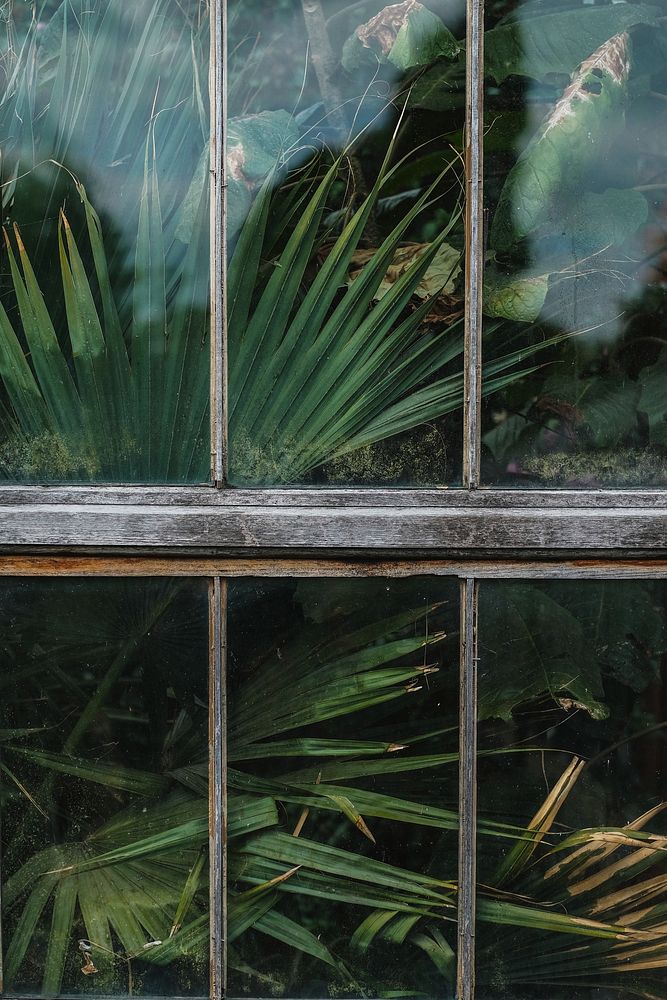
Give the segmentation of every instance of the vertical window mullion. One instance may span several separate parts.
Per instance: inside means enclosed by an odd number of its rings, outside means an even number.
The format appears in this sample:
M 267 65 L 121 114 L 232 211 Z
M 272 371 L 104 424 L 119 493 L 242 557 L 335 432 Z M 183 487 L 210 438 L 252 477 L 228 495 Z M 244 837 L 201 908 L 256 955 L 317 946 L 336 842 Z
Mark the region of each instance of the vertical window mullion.
M 480 479 L 480 450 L 482 301 L 484 249 L 483 182 L 483 124 L 484 0 L 467 0 L 466 33 L 466 131 L 465 154 L 466 195 L 465 216 L 466 221 L 465 278 L 464 425 L 463 486 L 469 489 L 477 489 Z
M 458 866 L 459 870 L 457 976 L 457 1000 L 473 1000 L 475 993 L 475 906 L 476 884 L 476 752 L 477 630 L 478 584 L 474 579 L 463 579 L 461 583 L 460 618 L 461 622 L 460 635 L 459 784 L 459 845 Z
M 217 577 L 210 583 L 210 629 L 209 768 L 210 939 L 210 995 L 213 1000 L 221 1000 L 225 993 L 226 953 L 225 899 L 226 885 L 226 640 L 227 581 Z
M 211 275 L 211 420 L 212 478 L 216 487 L 223 487 L 226 480 L 227 395 L 226 362 L 226 235 L 225 128 L 227 104 L 226 41 L 226 0 L 212 0 L 210 18 L 211 44 L 209 93 L 211 106 L 210 163 Z

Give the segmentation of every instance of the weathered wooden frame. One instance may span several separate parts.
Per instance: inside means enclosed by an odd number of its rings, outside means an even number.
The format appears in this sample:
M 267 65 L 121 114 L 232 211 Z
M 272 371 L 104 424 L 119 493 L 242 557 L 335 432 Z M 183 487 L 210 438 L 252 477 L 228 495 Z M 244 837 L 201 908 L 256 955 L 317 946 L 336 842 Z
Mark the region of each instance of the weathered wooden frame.
M 0 492 L 0 550 L 33 552 L 61 550 L 106 554 L 144 550 L 180 554 L 257 556 L 282 553 L 305 557 L 316 554 L 356 553 L 376 557 L 385 555 L 474 557 L 512 554 L 544 558 L 549 555 L 600 553 L 609 558 L 627 557 L 628 553 L 650 556 L 667 552 L 667 495 L 660 492 L 501 491 L 495 490 L 362 491 L 352 490 L 233 490 L 124 487 L 1 487 Z

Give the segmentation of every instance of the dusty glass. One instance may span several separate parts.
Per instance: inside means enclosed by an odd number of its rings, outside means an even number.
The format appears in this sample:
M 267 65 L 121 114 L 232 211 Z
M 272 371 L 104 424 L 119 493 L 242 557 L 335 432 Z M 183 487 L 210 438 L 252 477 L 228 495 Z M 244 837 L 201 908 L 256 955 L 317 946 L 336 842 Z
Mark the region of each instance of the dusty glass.
M 227 236 L 228 240 L 229 476 L 231 484 L 399 484 L 460 483 L 461 476 L 463 373 L 463 166 L 465 4 L 460 0 L 437 0 L 424 5 L 415 0 L 384 6 L 381 1 L 367 3 L 231 0 L 228 5 Z
M 208 95 L 209 34 L 207 7 L 198 0 L 42 0 L 38 4 L 17 0 L 0 6 L 0 185 L 5 243 L 0 270 L 0 480 L 31 482 L 204 482 L 210 480 L 208 305 L 209 292 Z
M 665 783 L 667 760 L 667 585 L 664 581 L 554 582 L 542 583 L 483 583 L 480 594 L 479 705 L 477 996 L 491 1000 L 610 1000 L 630 996 L 647 1000 L 664 995 L 667 949 L 664 916 L 667 905 Z
M 458 733 L 458 589 L 455 581 L 421 578 L 410 580 L 235 581 L 229 584 L 228 734 L 228 997 L 424 996 L 453 999 L 456 968 Z
M 486 405 L 482 440 L 485 482 L 513 486 L 642 487 L 667 485 L 667 353 L 665 349 L 665 231 L 667 179 L 667 70 L 664 25 L 655 6 L 631 3 L 519 2 L 487 4 L 484 169 L 487 231 L 484 295 L 486 392 L 497 385 Z M 507 383 L 494 371 L 499 348 L 516 350 L 524 375 Z
M 0 784 L 3 992 L 14 995 L 209 996 L 208 779 L 208 588 L 205 580 L 5 580 L 0 583 Z

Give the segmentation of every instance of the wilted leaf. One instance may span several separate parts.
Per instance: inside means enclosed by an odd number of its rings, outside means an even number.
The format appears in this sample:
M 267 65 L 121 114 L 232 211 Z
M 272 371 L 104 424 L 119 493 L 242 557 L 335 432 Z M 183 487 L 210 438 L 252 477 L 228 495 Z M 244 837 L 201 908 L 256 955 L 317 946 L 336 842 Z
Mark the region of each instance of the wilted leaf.
M 503 187 L 491 228 L 491 244 L 498 249 L 507 249 L 524 238 L 550 217 L 553 200 L 565 192 L 575 190 L 592 166 L 602 160 L 623 122 L 628 90 L 627 86 L 631 63 L 631 41 L 628 33 L 624 32 L 609 39 L 578 67 L 570 83 L 510 172 Z
M 286 150 L 299 141 L 299 131 L 292 115 L 283 110 L 263 112 L 241 118 L 231 119 L 228 124 L 226 157 L 228 194 L 227 201 L 227 230 L 230 237 L 234 236 L 246 219 L 255 192 L 259 187 L 262 181 L 281 160 Z
M 453 294 L 461 269 L 460 262 L 461 252 L 445 242 L 437 252 L 433 261 L 416 287 L 414 294 L 423 300 L 439 294 Z M 397 249 L 383 281 L 379 285 L 375 298 L 379 300 L 384 296 L 409 268 L 423 251 L 427 249 L 428 244 L 410 243 Z M 349 285 L 358 277 L 362 269 L 373 257 L 376 251 L 372 250 L 357 250 L 352 257 L 352 269 L 349 275 Z
M 365 24 L 360 25 L 343 46 L 342 63 L 345 69 L 352 72 L 365 64 L 375 65 L 389 62 L 401 71 L 427 65 L 440 58 L 455 59 L 461 47 L 440 18 L 416 0 L 404 0 L 404 2 L 387 6 Z

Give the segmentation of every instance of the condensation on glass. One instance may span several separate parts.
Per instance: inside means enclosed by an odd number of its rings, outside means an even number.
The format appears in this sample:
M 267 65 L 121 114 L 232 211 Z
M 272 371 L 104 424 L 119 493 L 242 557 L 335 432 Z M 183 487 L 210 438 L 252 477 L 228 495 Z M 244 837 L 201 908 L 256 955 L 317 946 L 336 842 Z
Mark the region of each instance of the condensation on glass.
M 228 4 L 227 238 L 228 242 L 229 480 L 233 485 L 346 484 L 350 485 L 461 483 L 463 384 L 463 127 L 465 111 L 465 4 L 459 0 L 434 0 L 425 5 L 412 0 L 386 6 L 380 1 L 366 3 L 230 0 Z
M 5 579 L 0 585 L 0 848 L 3 992 L 13 995 L 209 996 L 208 653 L 208 589 L 206 580 L 85 580 Z
M 480 588 L 478 813 L 477 996 L 486 1000 L 587 1000 L 615 1000 L 619 997 L 655 998 L 664 995 L 667 962 L 665 850 L 667 846 L 665 779 L 667 760 L 667 587 L 666 581 L 553 581 L 541 583 L 482 583 Z
M 456 965 L 458 782 L 458 590 L 456 582 L 432 578 L 391 581 L 382 578 L 359 580 L 242 580 L 229 583 L 228 726 L 228 997 L 424 996 L 449 1000 L 454 997 Z
M 210 480 L 208 304 L 209 294 L 209 123 L 208 102 L 209 26 L 207 5 L 195 0 L 42 0 L 34 4 L 18 0 L 0 5 L 0 185 L 5 242 L 0 267 L 0 479 L 12 482 L 206 482 Z
M 667 430 L 665 323 L 665 231 L 667 179 L 667 65 L 659 9 L 634 3 L 513 2 L 487 4 L 484 179 L 488 237 L 485 253 L 485 423 L 482 433 L 484 480 L 497 485 L 539 487 L 665 487 Z M 497 359 L 509 350 L 516 352 L 514 376 L 502 379 L 496 371 Z

